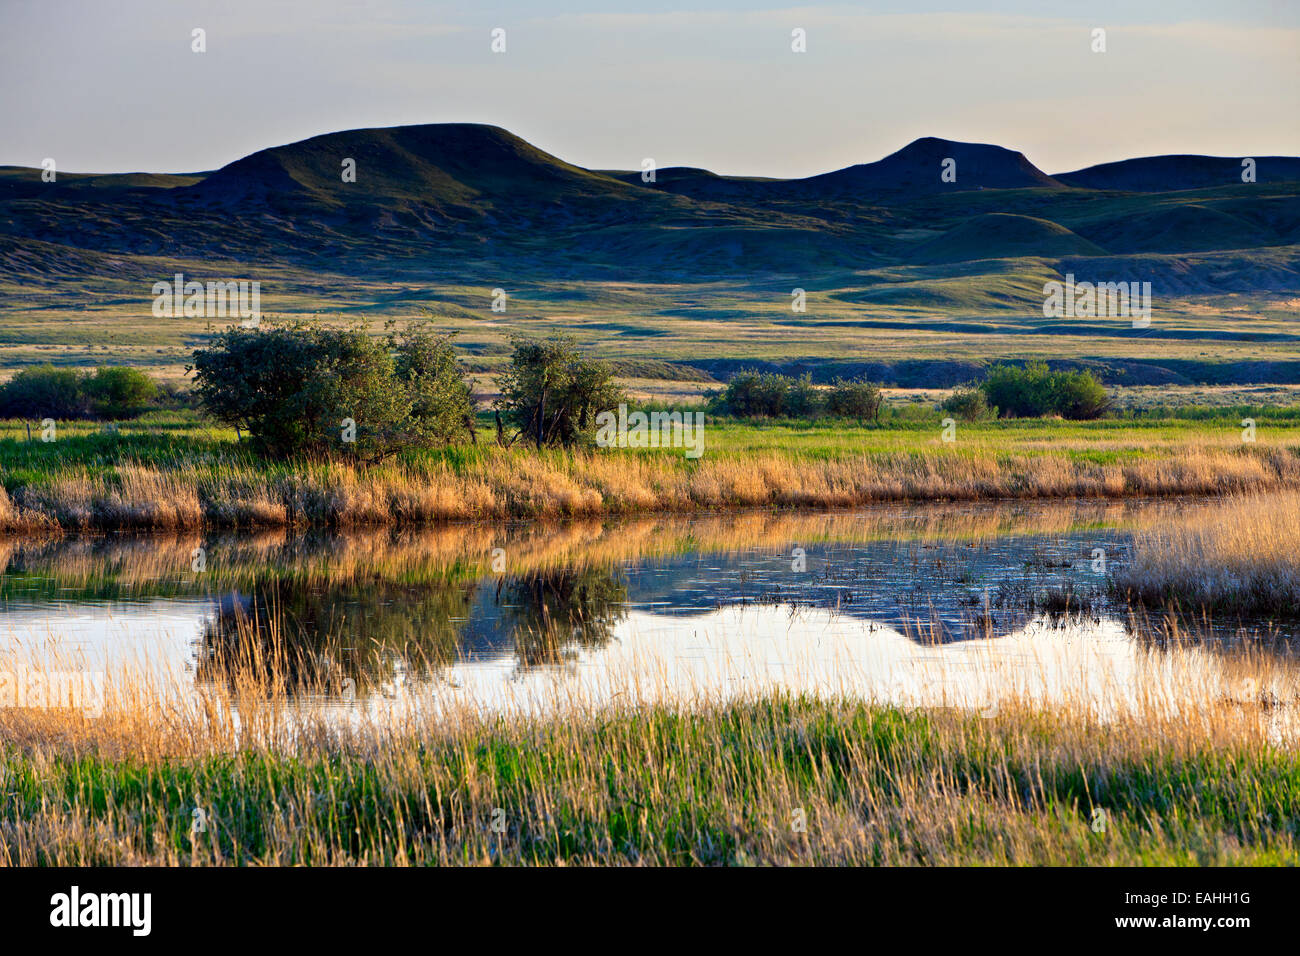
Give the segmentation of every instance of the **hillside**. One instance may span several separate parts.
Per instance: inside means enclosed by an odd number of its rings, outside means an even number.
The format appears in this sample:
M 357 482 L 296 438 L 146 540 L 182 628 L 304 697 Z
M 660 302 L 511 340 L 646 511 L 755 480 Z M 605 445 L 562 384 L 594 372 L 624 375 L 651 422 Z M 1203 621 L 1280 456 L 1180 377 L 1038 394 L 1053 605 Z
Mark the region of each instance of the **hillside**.
M 590 348 L 630 369 L 647 361 L 721 370 L 745 363 L 819 370 L 874 368 L 886 381 L 950 384 L 991 358 L 1070 357 L 1146 381 L 1290 380 L 1300 358 L 1294 321 L 1300 298 L 1300 181 L 1288 178 L 1300 158 L 1261 158 L 1255 185 L 1227 175 L 1237 161 L 1212 157 L 1150 157 L 1050 177 L 1017 150 L 924 137 L 880 159 L 797 180 L 726 176 L 695 167 L 660 168 L 651 184 L 637 171 L 588 171 L 496 127 L 470 123 L 339 131 L 259 151 L 211 172 L 174 175 L 60 172 L 57 183 L 42 183 L 39 169 L 0 168 L 0 371 L 52 358 L 77 365 L 112 359 L 180 371 L 208 321 L 150 316 L 151 284 L 181 271 L 200 280 L 245 277 L 261 281 L 263 310 L 283 314 L 324 314 L 368 321 L 424 319 L 459 334 L 458 345 L 485 371 L 499 363 L 511 332 L 570 331 Z M 1096 281 L 1151 281 L 1156 320 L 1148 331 L 1108 320 L 1045 323 L 1040 312 L 1044 285 L 1070 274 Z M 490 310 L 494 288 L 508 291 L 508 312 Z M 955 182 L 941 178 L 946 159 L 955 160 Z M 342 178 L 346 159 L 355 160 L 355 182 Z
M 910 260 L 920 263 L 940 263 L 982 259 L 1010 258 L 1024 256 L 1106 255 L 1106 250 L 1053 222 L 1020 215 L 995 213 L 977 216 L 956 226 L 942 235 L 922 243 L 911 252 Z
M 1057 175 L 1053 178 L 1064 184 L 1081 188 L 1146 192 L 1164 192 L 1208 188 L 1242 183 L 1243 159 L 1194 155 L 1169 155 L 1131 159 L 1097 165 Z M 1300 157 L 1256 156 L 1255 181 L 1258 185 L 1300 181 Z

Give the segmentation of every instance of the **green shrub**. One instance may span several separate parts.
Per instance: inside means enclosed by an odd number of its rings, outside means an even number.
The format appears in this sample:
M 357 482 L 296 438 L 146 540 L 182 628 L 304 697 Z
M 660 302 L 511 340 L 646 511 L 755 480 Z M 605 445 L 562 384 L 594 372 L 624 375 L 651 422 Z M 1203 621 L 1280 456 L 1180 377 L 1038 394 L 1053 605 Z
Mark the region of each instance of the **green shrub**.
M 97 418 L 115 420 L 135 418 L 142 414 L 154 404 L 158 395 L 158 388 L 154 381 L 138 369 L 127 367 L 99 367 L 95 373 L 84 380 L 84 392 L 91 411 Z
M 849 380 L 837 378 L 825 397 L 826 412 L 833 417 L 857 419 L 861 421 L 877 419 L 882 404 L 882 393 L 878 386 L 864 380 Z
M 991 408 L 983 390 L 973 386 L 965 386 L 957 389 L 940 404 L 942 410 L 960 419 L 973 422 L 994 417 L 997 413 L 997 408 Z
M 207 347 L 194 352 L 195 392 L 204 408 L 217 420 L 247 430 L 256 445 L 267 453 L 291 455 L 342 455 L 375 460 L 400 450 L 450 441 L 455 432 L 448 422 L 464 415 L 468 389 L 445 339 L 434 339 L 415 332 L 376 340 L 359 327 L 336 329 L 303 322 L 254 328 L 232 327 L 217 334 Z
M 824 408 L 824 399 L 822 393 L 813 386 L 810 373 L 797 378 L 786 377 L 786 389 L 783 402 L 783 409 L 786 416 L 794 418 L 814 418 L 821 414 Z
M 1046 363 L 1036 362 L 1020 367 L 1005 365 L 996 365 L 990 369 L 988 375 L 980 387 L 989 405 L 998 408 L 1002 415 L 1008 417 L 1040 417 L 1053 413 L 1052 400 L 1051 373 Z
M 389 339 L 395 355 L 395 375 L 405 387 L 411 402 L 411 427 L 419 444 L 451 444 L 461 433 L 467 433 L 475 440 L 474 417 L 475 410 L 470 382 L 466 377 L 463 364 L 457 357 L 449 335 L 437 336 L 420 329 L 396 334 Z
M 1064 371 L 1052 372 L 1045 362 L 1033 362 L 1021 367 L 1000 364 L 993 367 L 980 387 L 989 405 L 997 408 L 1004 417 L 1039 417 L 1056 414 L 1073 419 L 1097 418 L 1109 408 L 1110 401 L 1104 388 L 1089 371 Z
M 500 394 L 495 407 L 518 429 L 515 436 L 540 447 L 548 445 L 572 446 L 591 438 L 595 428 L 595 416 L 602 411 L 612 411 L 626 398 L 613 381 L 613 373 L 608 363 L 582 358 L 570 336 L 557 335 L 542 340 L 519 335 L 512 339 L 513 349 L 510 364 L 498 379 Z
M 34 418 L 71 419 L 85 417 L 88 411 L 83 373 L 73 369 L 56 369 L 52 364 L 46 364 L 23 369 L 0 389 L 0 416 L 16 418 Z
M 774 373 L 762 373 L 752 370 L 741 370 L 730 380 L 722 396 L 721 407 L 727 413 L 740 418 L 779 417 L 786 413 L 786 399 L 791 380 L 785 376 Z
M 1055 411 L 1068 419 L 1097 419 L 1108 410 L 1112 403 L 1104 387 L 1089 371 L 1056 372 L 1052 378 L 1052 403 Z

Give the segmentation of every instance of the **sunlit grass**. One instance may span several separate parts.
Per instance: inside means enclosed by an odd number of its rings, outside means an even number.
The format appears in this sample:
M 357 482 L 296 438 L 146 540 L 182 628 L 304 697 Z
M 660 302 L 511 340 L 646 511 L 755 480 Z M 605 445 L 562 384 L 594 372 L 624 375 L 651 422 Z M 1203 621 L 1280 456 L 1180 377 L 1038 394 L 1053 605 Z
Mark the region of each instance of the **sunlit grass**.
M 1116 581 L 1117 587 L 1134 599 L 1154 603 L 1180 604 L 1187 607 L 1300 616 L 1300 492 L 1284 492 L 1235 498 L 1170 526 L 1148 529 L 1135 536 L 1133 560 Z
M 944 442 L 938 420 L 895 420 L 865 427 L 844 423 L 708 423 L 703 457 L 688 460 L 680 449 L 544 451 L 487 444 L 405 454 L 376 465 L 273 459 L 254 454 L 231 433 L 180 415 L 120 425 L 116 432 L 84 423 L 59 426 L 56 441 L 27 440 L 22 422 L 0 425 L 0 530 L 113 529 L 191 530 L 200 528 L 327 527 L 428 523 L 464 519 L 536 518 L 769 507 L 851 507 L 879 501 L 1192 494 L 1215 495 L 1300 486 L 1300 431 L 1289 417 L 1259 420 L 1254 443 L 1242 441 L 1242 427 L 1230 419 L 1070 422 L 1040 420 L 957 424 L 955 442 Z

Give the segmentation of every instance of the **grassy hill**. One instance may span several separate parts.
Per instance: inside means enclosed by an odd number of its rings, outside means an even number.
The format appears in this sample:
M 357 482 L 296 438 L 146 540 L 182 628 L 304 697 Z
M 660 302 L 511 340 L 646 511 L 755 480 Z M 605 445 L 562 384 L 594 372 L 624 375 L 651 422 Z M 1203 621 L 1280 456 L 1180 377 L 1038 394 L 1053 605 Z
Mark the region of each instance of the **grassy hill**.
M 1241 368 L 1263 381 L 1291 381 L 1298 358 L 1294 318 L 1300 298 L 1300 181 L 1287 177 L 1300 159 L 1260 158 L 1258 183 L 1240 183 L 1239 161 L 1212 157 L 1152 157 L 1049 177 L 1020 153 L 997 146 L 923 138 L 882 159 L 799 180 L 732 177 L 688 167 L 660 169 L 650 184 L 636 171 L 592 171 L 567 163 L 496 127 L 467 123 L 342 131 L 260 151 L 214 171 L 181 175 L 64 173 L 44 184 L 38 169 L 0 168 L 0 373 L 45 359 L 76 366 L 114 360 L 149 366 L 175 378 L 209 326 L 205 319 L 155 319 L 150 312 L 152 283 L 180 271 L 193 279 L 258 279 L 264 314 L 326 314 L 353 321 L 420 320 L 459 334 L 459 344 L 484 371 L 501 362 L 510 332 L 570 331 L 593 352 L 632 367 L 647 360 L 723 371 L 745 362 L 824 370 L 871 367 L 887 380 L 941 384 L 1004 357 L 1067 359 L 1154 381 L 1239 382 Z M 1151 281 L 1154 325 L 1138 337 L 1128 322 L 1102 319 L 1046 322 L 1041 313 L 1043 284 L 1071 273 L 1090 281 Z M 491 311 L 492 289 L 507 290 L 507 312 Z M 356 182 L 343 182 L 343 160 L 355 160 Z M 941 177 L 946 159 L 955 160 L 955 183 Z

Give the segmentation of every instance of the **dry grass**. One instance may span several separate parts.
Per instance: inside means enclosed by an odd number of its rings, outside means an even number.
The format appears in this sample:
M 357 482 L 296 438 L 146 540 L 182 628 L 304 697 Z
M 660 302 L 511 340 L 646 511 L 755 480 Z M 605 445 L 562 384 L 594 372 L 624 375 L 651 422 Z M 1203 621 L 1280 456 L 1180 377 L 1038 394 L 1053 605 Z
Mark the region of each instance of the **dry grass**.
M 887 501 L 1215 495 L 1300 487 L 1300 457 L 1284 447 L 1186 447 L 1158 456 L 1098 462 L 1064 455 L 1000 453 L 994 446 L 951 452 L 930 449 L 821 456 L 784 452 L 752 452 L 709 456 L 694 463 L 674 454 L 537 453 L 485 448 L 467 462 L 360 468 L 335 462 L 276 469 L 233 463 L 183 465 L 169 468 L 122 462 L 110 472 L 72 469 L 0 497 L 0 531 L 127 529 L 180 530 L 319 526 L 345 528 L 476 519 L 549 518 L 655 512 L 687 512 L 775 507 L 852 507 Z
M 1237 497 L 1166 528 L 1148 530 L 1135 536 L 1133 562 L 1116 577 L 1117 587 L 1139 601 L 1244 612 L 1300 615 L 1300 492 L 1284 491 Z

